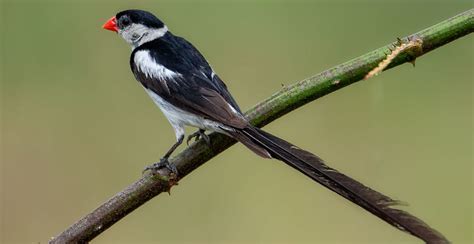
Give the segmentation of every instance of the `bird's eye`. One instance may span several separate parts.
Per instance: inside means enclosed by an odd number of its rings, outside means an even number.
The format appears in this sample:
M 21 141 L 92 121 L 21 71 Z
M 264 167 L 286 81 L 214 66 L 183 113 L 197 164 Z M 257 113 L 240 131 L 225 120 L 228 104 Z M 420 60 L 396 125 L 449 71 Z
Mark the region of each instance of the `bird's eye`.
M 122 28 L 128 26 L 131 22 L 131 20 L 126 16 L 125 16 L 121 18 L 119 23 Z

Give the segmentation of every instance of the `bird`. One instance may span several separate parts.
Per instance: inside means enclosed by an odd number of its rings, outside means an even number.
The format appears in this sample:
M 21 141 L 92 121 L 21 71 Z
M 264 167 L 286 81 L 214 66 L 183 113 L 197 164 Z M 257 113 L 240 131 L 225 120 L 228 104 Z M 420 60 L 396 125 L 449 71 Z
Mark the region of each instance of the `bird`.
M 393 207 L 399 202 L 374 190 L 330 167 L 319 157 L 261 129 L 252 125 L 245 116 L 223 81 L 196 47 L 185 39 L 172 33 L 162 21 L 150 12 L 136 9 L 120 11 L 103 24 L 103 28 L 117 33 L 131 46 L 132 50 L 129 62 L 132 73 L 153 101 L 162 111 L 174 130 L 176 141 L 158 162 L 144 169 L 155 170 L 166 167 L 175 174 L 179 173 L 176 168 L 168 159 L 175 150 L 185 140 L 185 126 L 197 127 L 197 131 L 188 136 L 187 141 L 202 138 L 209 143 L 209 138 L 205 131 L 218 132 L 234 138 L 256 154 L 264 158 L 272 158 L 282 161 L 315 181 L 368 211 L 395 227 L 411 234 L 429 243 L 448 243 L 447 239 L 440 233 L 416 217 L 407 212 Z

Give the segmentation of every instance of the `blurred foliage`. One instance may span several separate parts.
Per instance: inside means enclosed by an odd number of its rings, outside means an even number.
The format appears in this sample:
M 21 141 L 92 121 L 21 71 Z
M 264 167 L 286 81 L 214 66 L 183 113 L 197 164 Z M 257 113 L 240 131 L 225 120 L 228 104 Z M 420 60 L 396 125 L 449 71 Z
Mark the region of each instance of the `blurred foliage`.
M 117 36 L 100 28 L 103 22 L 120 10 L 131 8 L 145 9 L 157 14 L 174 33 L 185 37 L 198 47 L 225 81 L 244 110 L 275 92 L 284 84 L 289 84 L 441 21 L 474 6 L 471 1 L 447 0 L 376 1 L 372 0 L 314 1 L 42 1 L 4 0 L 1 4 L 1 182 L 1 210 L 0 243 L 43 243 L 140 176 L 141 168 L 159 158 L 174 141 L 174 135 L 167 121 L 135 81 L 129 69 L 129 47 Z M 376 78 L 356 84 L 318 100 L 269 125 L 266 129 L 326 159 L 330 165 L 393 197 L 411 203 L 406 209 L 425 220 L 456 243 L 473 243 L 473 201 L 473 44 L 470 35 L 418 59 L 415 70 L 409 64 L 389 71 Z M 162 195 L 136 211 L 97 238 L 94 243 L 369 243 L 418 243 L 416 239 L 393 228 L 277 161 L 261 159 L 238 144 L 208 163 L 173 189 L 171 196 Z

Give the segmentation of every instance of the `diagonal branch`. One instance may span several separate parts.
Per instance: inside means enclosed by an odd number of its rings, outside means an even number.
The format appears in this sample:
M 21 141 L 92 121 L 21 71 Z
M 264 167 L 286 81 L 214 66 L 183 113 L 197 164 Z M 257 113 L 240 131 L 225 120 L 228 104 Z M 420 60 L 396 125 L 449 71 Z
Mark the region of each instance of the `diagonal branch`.
M 380 63 L 386 59 L 390 49 L 400 45 L 395 42 L 306 79 L 284 88 L 248 111 L 246 115 L 254 125 L 261 127 L 271 122 L 295 109 L 323 96 L 361 80 Z M 49 243 L 79 243 L 88 242 L 144 203 L 161 193 L 169 190 L 170 186 L 167 180 L 161 175 L 168 175 L 168 171 L 164 169 L 159 175 L 147 174 L 114 196 L 89 214 L 78 221 L 56 237 L 52 239 Z M 420 44 L 414 48 L 405 48 L 393 58 L 385 69 L 391 68 L 407 62 L 413 62 L 417 57 L 468 34 L 474 31 L 474 8 L 403 39 L 406 44 L 414 40 Z M 215 156 L 236 143 L 233 139 L 218 133 L 210 133 L 211 143 L 210 148 L 201 140 L 191 145 L 172 160 L 180 172 L 180 176 L 184 177 Z

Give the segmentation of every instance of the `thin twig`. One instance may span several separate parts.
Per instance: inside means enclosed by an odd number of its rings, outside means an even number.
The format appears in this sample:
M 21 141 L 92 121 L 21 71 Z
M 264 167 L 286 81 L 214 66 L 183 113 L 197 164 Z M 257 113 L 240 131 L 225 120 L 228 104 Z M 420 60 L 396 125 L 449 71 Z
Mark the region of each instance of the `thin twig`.
M 389 47 L 393 47 L 396 43 L 378 49 L 309 78 L 286 87 L 248 111 L 245 115 L 257 126 L 263 126 L 293 110 L 316 99 L 349 85 L 362 79 L 381 62 L 386 58 L 385 52 Z M 49 243 L 83 243 L 91 240 L 112 225 L 143 204 L 160 193 L 168 191 L 171 186 L 159 175 L 147 174 L 117 194 L 86 216 L 78 221 L 56 237 L 52 239 Z M 467 11 L 417 33 L 404 39 L 408 41 L 418 37 L 423 43 L 419 52 L 409 52 L 410 48 L 401 51 L 387 64 L 386 69 L 408 62 L 434 49 L 468 34 L 474 30 L 473 15 L 474 17 L 474 9 Z M 177 167 L 182 178 L 216 155 L 236 143 L 233 139 L 217 133 L 210 134 L 212 144 L 210 148 L 202 140 L 194 143 L 175 157 L 172 161 Z M 169 171 L 163 170 L 161 175 L 168 175 Z

